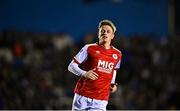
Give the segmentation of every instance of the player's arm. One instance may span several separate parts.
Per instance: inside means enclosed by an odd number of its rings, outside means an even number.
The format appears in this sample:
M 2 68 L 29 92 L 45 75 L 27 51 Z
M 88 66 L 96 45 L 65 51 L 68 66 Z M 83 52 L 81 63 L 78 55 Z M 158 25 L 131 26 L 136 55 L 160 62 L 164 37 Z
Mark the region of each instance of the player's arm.
M 73 60 L 72 60 L 68 67 L 68 70 L 74 74 L 78 76 L 81 76 L 86 75 L 84 74 L 88 72 L 86 71 L 85 71 L 80 68 L 79 69 L 78 63 L 77 63 Z
M 110 88 L 112 93 L 116 92 L 117 91 L 117 87 L 118 83 L 115 82 L 117 73 L 117 69 L 121 68 L 120 67 L 121 61 L 120 59 L 115 67 L 115 71 L 114 69 L 113 76 L 111 82 L 111 87 Z
M 79 64 L 80 64 L 87 59 L 87 50 L 88 46 L 86 45 L 85 45 L 74 58 L 69 65 L 68 68 L 69 71 L 76 75 L 86 77 L 84 78 L 88 78 L 94 80 L 98 78 L 98 74 L 96 74 L 93 70 L 93 69 L 89 71 L 85 71 L 80 68 L 79 69 Z
M 79 67 L 77 63 L 73 60 L 72 61 L 69 65 L 68 68 L 69 71 L 76 75 L 86 77 L 84 78 L 88 78 L 94 80 L 98 79 L 98 74 L 94 72 L 94 70 L 93 69 L 88 71 L 85 71 L 80 68 Z
M 116 92 L 117 90 L 117 85 L 119 84 L 115 83 L 115 81 L 117 72 L 118 71 L 114 70 L 113 75 L 111 82 L 111 86 L 110 89 L 112 93 Z

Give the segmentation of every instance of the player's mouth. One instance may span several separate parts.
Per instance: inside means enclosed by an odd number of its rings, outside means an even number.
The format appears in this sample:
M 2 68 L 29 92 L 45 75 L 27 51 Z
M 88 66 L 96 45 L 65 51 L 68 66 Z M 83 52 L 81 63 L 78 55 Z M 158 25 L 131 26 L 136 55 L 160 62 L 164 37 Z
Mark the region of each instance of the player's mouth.
M 103 35 L 102 38 L 104 39 L 109 38 L 107 36 Z

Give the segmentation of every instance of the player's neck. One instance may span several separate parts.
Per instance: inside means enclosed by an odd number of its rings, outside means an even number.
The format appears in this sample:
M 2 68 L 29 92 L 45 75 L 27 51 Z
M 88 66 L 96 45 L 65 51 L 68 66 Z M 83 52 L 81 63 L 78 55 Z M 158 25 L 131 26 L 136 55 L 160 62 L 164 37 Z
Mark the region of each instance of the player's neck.
M 110 49 L 111 47 L 111 43 L 105 42 L 100 42 L 98 43 L 106 49 Z

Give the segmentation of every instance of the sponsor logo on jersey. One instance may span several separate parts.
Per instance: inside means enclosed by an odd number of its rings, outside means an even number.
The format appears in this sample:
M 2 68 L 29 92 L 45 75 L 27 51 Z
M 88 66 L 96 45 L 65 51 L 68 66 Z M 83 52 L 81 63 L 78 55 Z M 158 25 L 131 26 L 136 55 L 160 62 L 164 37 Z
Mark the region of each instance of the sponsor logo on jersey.
M 114 67 L 114 63 L 102 60 L 98 60 L 98 68 L 97 66 L 98 70 L 99 71 L 107 73 L 111 73 Z

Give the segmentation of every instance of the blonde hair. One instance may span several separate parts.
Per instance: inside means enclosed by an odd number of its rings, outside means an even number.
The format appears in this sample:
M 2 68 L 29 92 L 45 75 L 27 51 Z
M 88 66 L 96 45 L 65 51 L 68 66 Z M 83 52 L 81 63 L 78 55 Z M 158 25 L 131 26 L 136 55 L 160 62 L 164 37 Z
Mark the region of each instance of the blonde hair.
M 116 28 L 112 21 L 106 19 L 101 21 L 100 20 L 98 27 L 98 29 L 100 29 L 102 25 L 107 25 L 111 26 L 111 29 L 112 27 L 114 34 L 116 32 Z

